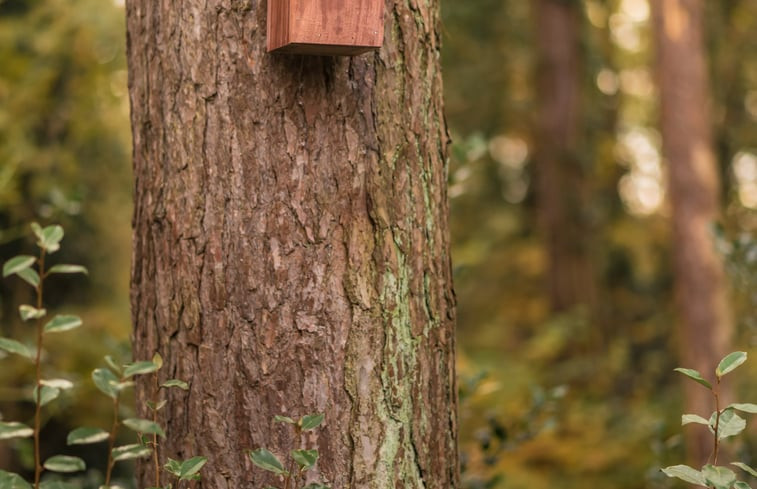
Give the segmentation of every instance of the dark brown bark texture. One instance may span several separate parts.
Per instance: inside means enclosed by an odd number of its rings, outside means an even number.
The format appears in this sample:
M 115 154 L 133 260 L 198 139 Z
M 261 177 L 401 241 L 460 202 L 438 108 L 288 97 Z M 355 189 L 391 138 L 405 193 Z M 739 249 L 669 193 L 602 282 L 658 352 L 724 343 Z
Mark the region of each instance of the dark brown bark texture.
M 446 135 L 441 98 L 439 14 L 437 1 L 387 0 L 384 47 L 378 52 L 352 58 L 265 54 L 266 3 L 258 0 L 127 0 L 128 58 L 134 144 L 135 200 L 132 287 L 135 358 L 148 359 L 158 350 L 166 361 L 160 376 L 190 381 L 189 392 L 172 390 L 161 420 L 169 433 L 160 457 L 208 456 L 200 487 L 218 489 L 259 488 L 277 481 L 251 464 L 243 450 L 264 446 L 284 458 L 296 443 L 287 425 L 272 423 L 273 416 L 324 412 L 327 420 L 303 442 L 322 453 L 316 470 L 308 477 L 329 481 L 333 488 L 455 488 L 457 480 L 454 356 L 454 297 L 451 285 L 446 187 Z M 153 486 L 149 463 L 139 470 L 140 487 Z M 148 397 L 149 386 L 138 384 L 138 405 Z
M 551 309 L 556 312 L 566 311 L 581 305 L 593 310 L 596 304 L 596 284 L 589 246 L 588 200 L 587 173 L 589 169 L 583 166 L 580 155 L 583 123 L 580 110 L 582 91 L 582 59 L 580 43 L 581 19 L 579 3 L 560 0 L 540 0 L 535 3 L 537 45 L 539 60 L 537 77 L 538 105 L 535 160 L 537 203 L 541 226 L 546 242 L 548 260 L 547 281 Z
M 707 69 L 703 33 L 704 2 L 700 0 L 659 0 L 652 2 L 657 43 L 663 149 L 669 168 L 669 190 L 672 208 L 674 268 L 682 366 L 696 369 L 712 380 L 714 369 L 729 348 L 731 328 L 723 267 L 715 248 L 710 226 L 719 216 L 719 177 L 713 152 L 709 110 Z M 705 463 L 712 450 L 712 436 L 706 429 L 696 430 L 686 430 L 688 454 L 694 463 Z M 686 411 L 708 417 L 714 409 L 710 393 L 693 382 L 686 382 Z

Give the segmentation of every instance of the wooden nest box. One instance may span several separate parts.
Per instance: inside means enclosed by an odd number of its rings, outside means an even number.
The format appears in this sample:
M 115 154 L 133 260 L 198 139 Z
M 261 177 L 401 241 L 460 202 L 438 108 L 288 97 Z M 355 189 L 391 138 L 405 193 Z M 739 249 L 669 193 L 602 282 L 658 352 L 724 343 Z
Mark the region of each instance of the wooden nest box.
M 380 48 L 383 41 L 383 20 L 384 0 L 268 0 L 267 21 L 267 47 L 269 52 L 275 52 L 317 55 L 355 55 Z

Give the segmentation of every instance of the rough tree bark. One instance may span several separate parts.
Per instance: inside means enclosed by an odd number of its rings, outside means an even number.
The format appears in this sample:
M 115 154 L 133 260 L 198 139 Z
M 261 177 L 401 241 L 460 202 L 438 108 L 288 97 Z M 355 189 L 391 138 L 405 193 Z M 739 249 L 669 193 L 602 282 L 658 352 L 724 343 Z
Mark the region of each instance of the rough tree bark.
M 209 458 L 200 487 L 217 489 L 259 487 L 274 481 L 250 463 L 242 449 L 264 446 L 283 456 L 294 446 L 286 426 L 272 423 L 273 416 L 326 412 L 326 422 L 308 442 L 321 450 L 318 472 L 336 488 L 455 488 L 457 483 L 454 347 L 454 297 L 451 286 L 446 187 L 446 129 L 442 112 L 438 1 L 386 0 L 386 42 L 379 53 L 350 58 L 265 54 L 265 2 L 258 0 L 127 0 L 128 58 L 134 144 L 135 200 L 132 287 L 135 357 L 145 360 L 158 350 L 166 360 L 161 375 L 189 380 L 190 392 L 172 392 L 162 420 L 169 434 L 160 455 L 174 458 L 202 454 Z M 153 485 L 149 463 L 138 471 L 142 488 Z M 138 404 L 146 398 L 146 385 L 137 386 Z
M 703 20 L 704 2 L 700 0 L 661 0 L 652 2 L 657 46 L 659 83 L 661 100 L 661 127 L 663 139 L 663 152 L 669 164 L 669 190 L 672 207 L 673 247 L 676 296 L 680 326 L 681 364 L 696 369 L 710 377 L 720 359 L 728 351 L 731 329 L 723 267 L 714 247 L 710 226 L 719 215 L 719 178 L 713 151 L 709 112 L 708 81 L 703 34 Z M 708 430 L 686 430 L 688 454 L 694 463 L 705 463 L 712 449 L 711 435 Z M 686 382 L 686 411 L 708 417 L 713 409 L 711 395 L 699 386 Z
M 583 305 L 593 310 L 596 304 L 596 283 L 589 245 L 586 174 L 580 159 L 582 131 L 581 102 L 583 61 L 580 51 L 581 12 L 579 3 L 560 0 L 540 0 L 535 4 L 537 49 L 539 59 L 537 78 L 538 108 L 536 131 L 535 173 L 538 210 L 543 234 L 546 240 L 548 261 L 547 280 L 551 309 L 557 313 Z

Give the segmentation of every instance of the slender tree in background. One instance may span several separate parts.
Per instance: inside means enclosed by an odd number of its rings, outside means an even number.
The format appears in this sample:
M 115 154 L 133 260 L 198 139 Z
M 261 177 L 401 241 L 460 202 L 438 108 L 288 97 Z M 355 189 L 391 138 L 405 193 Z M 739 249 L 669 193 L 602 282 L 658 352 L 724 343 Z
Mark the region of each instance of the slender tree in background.
M 135 357 L 148 360 L 156 350 L 164 356 L 166 375 L 191 381 L 189 392 L 171 393 L 163 421 L 170 435 L 160 452 L 173 458 L 202 454 L 209 458 L 200 487 L 221 488 L 261 487 L 271 479 L 248 461 L 242 449 L 265 446 L 282 455 L 294 444 L 289 429 L 272 423 L 273 416 L 325 412 L 326 422 L 309 443 L 320 450 L 319 473 L 336 488 L 453 488 L 457 486 L 454 356 L 454 298 L 451 287 L 445 167 L 447 135 L 443 117 L 439 63 L 439 1 L 387 0 L 386 43 L 380 52 L 352 58 L 272 55 L 265 54 L 265 2 L 225 0 L 169 2 L 127 0 L 128 58 L 134 144 L 135 199 L 132 292 Z M 151 469 L 147 463 L 139 471 L 140 486 L 152 485 Z M 138 406 L 150 394 L 150 386 L 138 385 Z
M 588 246 L 590 234 L 587 221 L 587 168 L 583 166 L 580 158 L 582 131 L 581 103 L 583 62 L 580 50 L 581 24 L 581 6 L 579 2 L 567 2 L 563 0 L 538 0 L 535 5 L 537 51 L 538 49 L 537 100 L 538 106 L 535 161 L 537 203 L 547 247 L 548 265 L 547 277 L 550 303 L 553 311 L 562 312 L 583 304 L 593 310 L 596 300 L 596 285 L 590 251 Z
M 703 372 L 711 372 L 728 349 L 731 329 L 722 264 L 714 248 L 710 229 L 719 212 L 719 177 L 712 147 L 708 93 L 708 82 L 703 29 L 704 2 L 700 0 L 660 0 L 652 2 L 658 55 L 658 71 L 661 101 L 661 127 L 663 139 L 663 151 L 669 165 L 669 189 L 672 206 L 673 246 L 676 295 L 680 325 L 681 363 Z M 710 434 L 705 430 L 687 430 L 687 450 L 694 463 L 704 463 L 710 454 Z M 712 411 L 711 398 L 707 390 L 686 385 L 686 410 L 704 417 Z

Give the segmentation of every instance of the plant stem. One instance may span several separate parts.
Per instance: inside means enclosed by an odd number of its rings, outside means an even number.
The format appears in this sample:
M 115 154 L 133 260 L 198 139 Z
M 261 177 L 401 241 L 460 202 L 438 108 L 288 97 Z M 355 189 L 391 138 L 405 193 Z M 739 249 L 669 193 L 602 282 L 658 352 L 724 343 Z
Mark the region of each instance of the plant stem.
M 118 426 L 119 410 L 120 396 L 118 394 L 113 400 L 113 420 L 109 438 L 108 459 L 106 473 L 105 486 L 109 487 L 114 464 L 112 452 L 114 447 Z
M 42 470 L 40 452 L 41 411 L 41 353 L 43 346 L 43 324 L 41 318 L 37 320 L 37 348 L 35 360 L 36 395 L 35 404 L 34 429 L 34 447 L 35 469 L 34 488 L 39 489 L 40 478 Z M 43 301 L 43 294 L 45 250 L 43 247 L 40 252 L 39 265 L 39 283 L 36 289 L 37 303 L 36 305 L 37 309 L 42 309 Z
M 155 475 L 155 487 L 161 487 L 160 482 L 160 471 L 158 447 L 158 435 L 154 433 L 153 436 L 153 455 Z M 152 421 L 157 425 L 158 417 L 157 408 L 159 400 L 159 395 L 158 374 L 156 371 L 153 375 L 154 383 L 152 400 L 153 404 L 152 409 Z M 177 489 L 178 489 L 178 481 L 177 483 Z
M 718 377 L 715 389 L 713 391 L 714 398 L 715 402 L 716 412 L 716 417 L 714 431 L 714 442 L 713 461 L 713 465 L 717 465 L 719 450 L 719 424 L 721 413 L 720 408 L 719 395 L 720 377 Z

